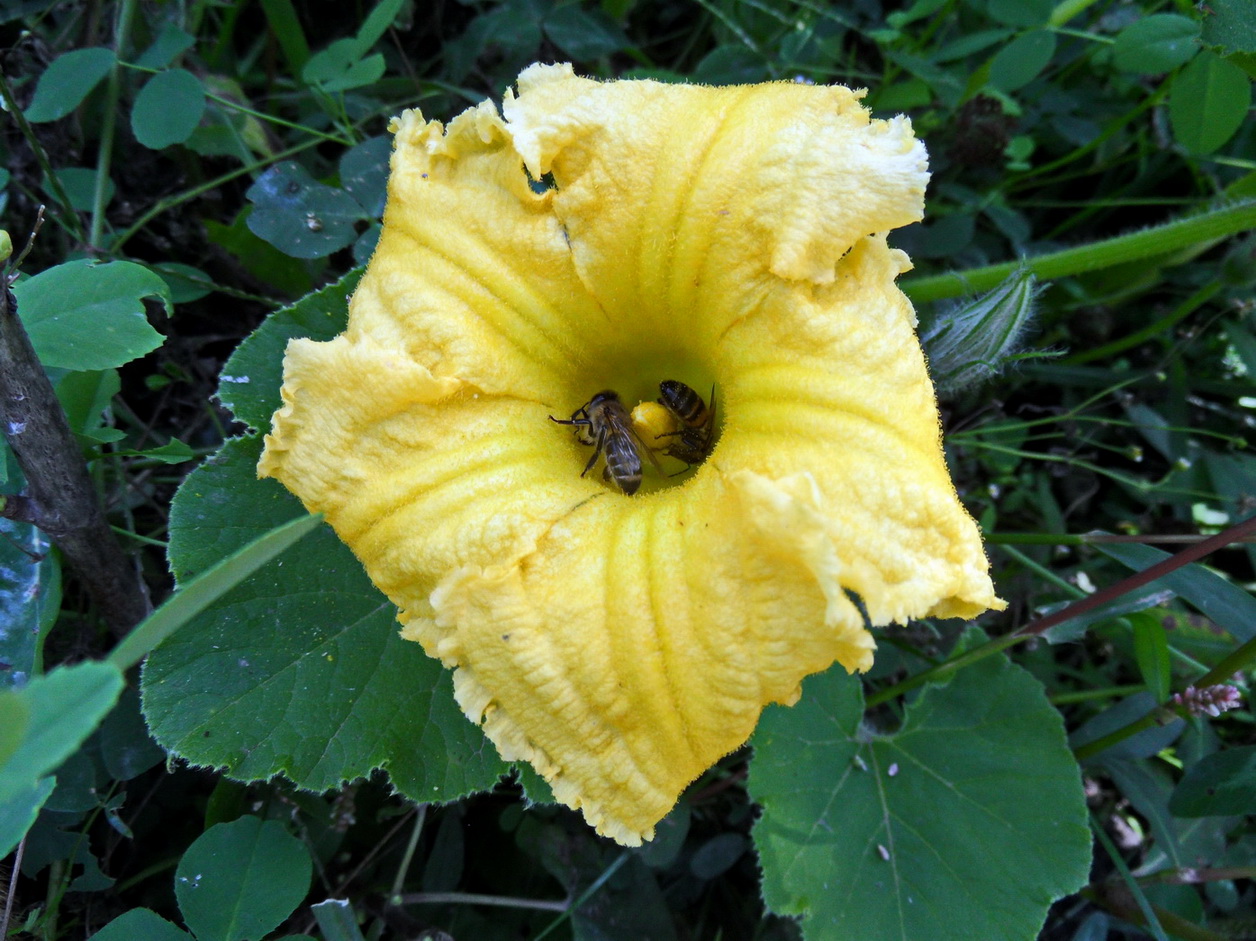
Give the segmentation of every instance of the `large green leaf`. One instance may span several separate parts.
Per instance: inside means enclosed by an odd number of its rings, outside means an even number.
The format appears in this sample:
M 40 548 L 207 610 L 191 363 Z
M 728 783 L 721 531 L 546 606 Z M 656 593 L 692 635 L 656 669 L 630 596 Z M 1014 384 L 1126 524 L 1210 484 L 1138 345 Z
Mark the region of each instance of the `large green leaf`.
M 121 261 L 98 265 L 86 259 L 63 263 L 17 284 L 13 291 L 18 300 L 18 312 L 39 358 L 45 367 L 59 367 L 74 370 L 102 370 L 122 365 L 159 347 L 164 337 L 147 322 L 142 299 L 155 296 L 170 311 L 169 290 L 160 276 L 137 264 Z
M 333 284 L 303 298 L 299 302 L 269 318 L 237 347 L 220 374 L 218 397 L 240 420 L 256 430 L 269 430 L 271 415 L 281 406 L 280 389 L 284 351 L 289 340 L 296 337 L 329 340 L 344 330 L 347 320 L 347 302 L 362 275 L 362 269 L 355 269 Z
M 41 809 L 51 794 L 56 784 L 56 779 L 51 776 L 45 776 L 27 786 L 19 788 L 0 801 L 0 854 L 7 856 L 27 834 L 37 818 Z
M 1246 118 L 1251 104 L 1251 80 L 1240 67 L 1204 50 L 1174 77 L 1169 100 L 1170 123 L 1177 141 L 1194 154 L 1210 154 L 1226 143 Z
M 137 908 L 126 912 L 114 919 L 90 937 L 89 941 L 192 941 L 191 936 L 152 911 L 144 908 Z
M 991 18 L 1008 25 L 1026 27 L 1040 26 L 1046 24 L 1055 4 L 1050 0 L 989 0 L 988 11 Z
M 56 120 L 73 111 L 108 73 L 116 61 L 114 51 L 103 47 L 91 47 L 72 51 L 59 55 L 40 76 L 31 105 L 23 112 L 28 121 L 35 123 Z
M 98 725 L 117 699 L 124 685 L 121 673 L 114 667 L 99 662 L 86 662 L 55 670 L 45 676 L 35 677 L 22 689 L 0 692 L 0 715 L 6 723 L 14 722 L 13 716 L 25 713 L 30 718 L 21 740 L 0 767 L 0 801 L 33 785 L 39 778 L 53 771 L 70 756 Z
M 1066 745 L 1062 721 L 1030 674 L 997 656 L 961 671 L 948 686 L 929 687 L 909 707 L 901 730 L 883 736 L 860 724 L 864 712 L 859 682 L 836 669 L 805 682 L 801 702 L 792 708 L 769 707 L 755 732 L 750 791 L 764 811 L 753 832 L 762 864 L 765 900 L 774 912 L 802 916 L 805 937 L 816 939 L 851 938 L 909 941 L 983 938 L 1028 939 L 1035 937 L 1051 902 L 1086 882 L 1091 847 L 1080 773 Z
M 1045 69 L 1053 57 L 1057 43 L 1055 33 L 1047 30 L 1034 30 L 1021 35 L 999 51 L 992 59 L 990 69 L 990 83 L 1004 92 L 1016 91 L 1029 83 Z
M 266 821 L 254 816 L 245 816 L 228 823 L 216 824 L 200 836 L 185 852 L 175 873 L 175 892 L 184 920 L 199 941 L 255 941 L 266 935 L 291 914 L 307 893 L 313 869 L 308 850 L 277 821 Z
M 556 7 L 546 16 L 543 27 L 546 35 L 566 56 L 578 61 L 589 61 L 613 53 L 632 45 L 623 31 L 608 15 L 598 8 L 587 9 L 577 4 Z
M 160 72 L 147 82 L 136 97 L 131 114 L 132 128 L 136 138 L 143 146 L 156 150 L 186 141 L 197 127 L 205 110 L 206 102 L 204 86 L 198 78 L 187 70 L 175 68 Z
M 319 791 L 386 766 L 397 789 L 418 800 L 449 800 L 493 785 L 506 768 L 482 734 L 455 707 L 449 675 L 416 644 L 399 639 L 394 607 L 369 583 L 359 563 L 329 529 L 324 527 L 257 572 L 183 627 L 147 659 L 142 679 L 144 710 L 155 738 L 165 747 L 195 764 L 219 766 L 238 779 L 264 779 L 281 772 L 303 787 Z M 255 479 L 260 440 L 234 439 L 210 462 L 190 474 L 172 505 L 170 562 L 181 583 L 284 521 L 303 514 L 300 504 L 274 481 Z
M 1176 14 L 1155 14 L 1135 21 L 1119 33 L 1113 46 L 1113 62 L 1119 69 L 1142 74 L 1157 74 L 1167 72 L 1188 62 L 1198 51 L 1198 39 L 1201 27 L 1196 21 Z
M 50 774 L 71 757 L 111 709 L 125 683 L 119 670 L 102 663 L 88 662 L 58 669 L 45 676 L 34 677 L 23 689 L 0 691 L 0 723 L 7 731 L 0 748 L 5 757 L 0 766 L 0 856 L 7 855 L 34 823 L 37 815 L 56 785 Z
M 273 166 L 260 176 L 245 195 L 255 206 L 247 221 L 250 231 L 291 257 L 307 259 L 323 257 L 353 242 L 357 236 L 354 223 L 367 215 L 354 198 L 343 190 L 317 182 L 298 164 L 288 161 Z
M 1225 53 L 1239 52 L 1256 53 L 1256 18 L 1253 14 L 1253 0 L 1209 0 L 1203 26 L 1203 38 L 1206 43 L 1220 45 Z

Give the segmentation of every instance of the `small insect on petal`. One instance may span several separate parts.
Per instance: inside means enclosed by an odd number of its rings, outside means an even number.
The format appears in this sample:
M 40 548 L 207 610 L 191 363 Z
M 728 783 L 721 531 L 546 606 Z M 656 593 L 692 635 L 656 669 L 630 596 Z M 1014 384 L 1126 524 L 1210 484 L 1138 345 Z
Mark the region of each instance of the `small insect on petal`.
M 567 421 L 549 416 L 552 422 L 574 426 L 579 443 L 594 446 L 594 452 L 580 475 L 585 476 L 595 465 L 599 456 L 605 457 L 603 478 L 626 495 L 634 495 L 639 488 L 642 478 L 641 453 L 645 454 L 658 467 L 657 462 L 649 448 L 640 440 L 633 428 L 631 420 L 617 393 L 612 390 L 605 390 L 598 393 L 584 405 L 577 409 Z
M 715 442 L 715 391 L 712 387 L 710 408 L 701 396 L 685 383 L 674 380 L 665 380 L 659 384 L 660 394 L 658 402 L 671 412 L 680 425 L 679 430 L 658 436 L 668 440 L 663 452 L 691 466 L 703 462 L 710 454 Z

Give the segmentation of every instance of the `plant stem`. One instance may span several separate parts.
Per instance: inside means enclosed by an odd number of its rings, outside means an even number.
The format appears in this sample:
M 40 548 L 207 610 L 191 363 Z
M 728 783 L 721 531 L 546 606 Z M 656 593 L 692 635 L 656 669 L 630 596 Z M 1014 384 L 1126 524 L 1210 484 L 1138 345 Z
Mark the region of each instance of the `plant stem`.
M 419 904 L 452 904 L 479 905 L 564 912 L 567 908 L 569 902 L 562 900 L 553 901 L 459 892 L 435 892 L 431 893 L 415 893 L 399 896 L 393 902 L 400 905 Z
M 900 287 L 917 304 L 989 290 L 1024 265 L 1040 279 L 1048 280 L 1101 269 L 1148 257 L 1164 255 L 1231 236 L 1256 227 L 1256 198 L 1247 198 L 1198 214 L 1102 241 L 1018 261 L 926 277 L 905 280 Z
M 396 899 L 400 897 L 405 878 L 417 848 L 418 843 L 424 828 L 428 804 L 425 803 L 418 805 L 411 834 L 393 882 L 390 894 L 390 899 Z
M 1226 530 L 1103 589 L 1060 610 L 1033 621 L 1012 633 L 995 639 L 868 696 L 865 705 L 871 708 L 927 683 L 944 679 L 963 667 L 999 653 L 1050 628 L 1110 602 L 1121 596 L 1256 532 L 1256 515 Z M 1225 659 L 1195 684 L 1199 686 L 1212 684 L 1231 675 L 1256 656 L 1256 637 Z M 1082 747 L 1076 752 L 1077 756 L 1094 753 L 1091 749 L 1103 742 L 1101 749 L 1156 723 L 1156 713 L 1151 713 L 1138 722 L 1100 740 Z
M 1028 639 L 1030 635 L 1009 634 L 991 640 L 956 657 L 914 675 L 894 685 L 877 691 L 869 695 L 866 700 L 866 708 L 870 709 L 929 682 L 937 682 L 943 680 L 964 667 L 999 653 L 1008 648 Z
M 88 247 L 95 253 L 99 253 L 105 220 L 105 205 L 120 96 L 120 60 L 123 54 L 135 10 L 135 0 L 122 0 L 117 17 L 115 33 L 115 61 L 109 72 L 106 89 L 106 102 L 102 117 L 102 127 L 99 145 L 91 222 L 88 237 Z
M 6 111 L 15 122 L 39 164 L 48 185 L 64 213 L 64 219 L 59 219 L 64 227 L 78 238 L 82 238 L 82 230 L 81 221 L 59 179 L 54 172 L 45 150 L 22 111 L 18 106 L 5 76 L 0 71 L 0 90 Z
M 1061 26 L 1094 4 L 1097 0 L 1063 0 L 1054 7 L 1048 21 L 1049 25 L 1055 27 Z

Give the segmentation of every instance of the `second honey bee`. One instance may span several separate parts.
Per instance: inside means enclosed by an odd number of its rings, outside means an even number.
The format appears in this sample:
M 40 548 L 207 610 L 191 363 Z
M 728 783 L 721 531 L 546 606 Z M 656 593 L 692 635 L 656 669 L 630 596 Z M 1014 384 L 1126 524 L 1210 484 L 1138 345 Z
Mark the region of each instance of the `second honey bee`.
M 681 424 L 677 431 L 658 436 L 662 438 L 671 438 L 662 452 L 689 465 L 701 464 L 710 453 L 714 445 L 716 425 L 715 420 L 715 391 L 713 386 L 709 408 L 701 396 L 685 383 L 674 380 L 665 380 L 659 383 L 660 395 L 658 400 Z
M 610 390 L 600 392 L 573 413 L 567 420 L 550 417 L 555 423 L 575 426 L 578 440 L 583 444 L 594 446 L 595 450 L 582 472 L 582 478 L 593 468 L 600 455 L 605 457 L 604 479 L 615 486 L 626 495 L 633 495 L 640 486 L 642 478 L 641 454 L 645 453 L 655 467 L 659 468 L 657 460 L 647 446 L 641 441 L 633 430 L 629 415 L 616 392 Z

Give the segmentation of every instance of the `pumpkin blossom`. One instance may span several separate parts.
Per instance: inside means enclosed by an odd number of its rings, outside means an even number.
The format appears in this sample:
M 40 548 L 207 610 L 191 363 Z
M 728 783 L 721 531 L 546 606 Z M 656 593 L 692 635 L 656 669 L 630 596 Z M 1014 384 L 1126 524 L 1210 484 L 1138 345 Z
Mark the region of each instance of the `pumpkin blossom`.
M 802 678 L 838 662 L 852 672 L 871 666 L 875 642 L 868 628 L 925 616 L 968 618 L 1003 604 L 994 594 L 977 526 L 958 501 L 943 459 L 937 408 L 909 303 L 893 282 L 910 261 L 886 243 L 886 231 L 922 218 L 927 155 L 905 119 L 872 120 L 852 89 L 785 83 L 722 88 L 577 78 L 568 65 L 525 69 L 499 110 L 488 100 L 442 125 L 411 109 L 397 119 L 383 234 L 351 305 L 347 330 L 329 343 L 293 339 L 285 356 L 283 399 L 259 467 L 325 516 L 397 608 L 403 634 L 453 671 L 456 700 L 507 760 L 527 761 L 600 832 L 630 846 L 648 838 L 688 783 L 749 737 L 765 704 L 795 702 Z M 642 488 L 628 497 L 594 470 L 580 476 L 593 451 L 560 423 L 602 390 L 616 390 L 627 411 L 656 399 L 662 380 L 678 380 L 716 402 L 714 444 L 706 460 L 690 469 L 666 456 L 667 477 L 645 460 Z M 647 404 L 634 415 L 640 446 L 663 448 L 666 410 Z

